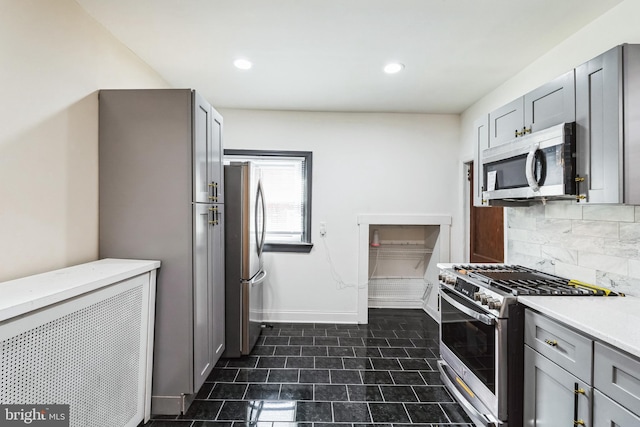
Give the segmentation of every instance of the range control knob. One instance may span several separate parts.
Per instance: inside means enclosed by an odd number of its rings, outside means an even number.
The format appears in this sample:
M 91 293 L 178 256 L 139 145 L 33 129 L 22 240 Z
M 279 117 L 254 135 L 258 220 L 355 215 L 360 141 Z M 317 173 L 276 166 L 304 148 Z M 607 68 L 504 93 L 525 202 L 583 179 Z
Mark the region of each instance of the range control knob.
M 502 304 L 501 303 L 499 300 L 494 299 L 494 300 L 489 301 L 488 306 L 489 309 L 494 309 L 498 310 L 500 309 Z
M 490 298 L 489 296 L 485 294 L 481 294 L 480 299 L 481 304 L 483 305 L 487 305 Z
M 483 294 L 480 292 L 475 292 L 474 295 L 474 300 L 476 301 L 480 301 L 481 298 Z

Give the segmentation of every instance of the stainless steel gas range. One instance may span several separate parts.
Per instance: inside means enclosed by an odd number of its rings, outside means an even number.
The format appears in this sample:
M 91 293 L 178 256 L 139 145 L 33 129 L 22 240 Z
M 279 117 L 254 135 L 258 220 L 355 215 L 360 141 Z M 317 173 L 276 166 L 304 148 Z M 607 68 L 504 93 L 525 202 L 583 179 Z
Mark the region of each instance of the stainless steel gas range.
M 440 358 L 438 365 L 444 383 L 477 426 L 490 427 L 522 427 L 524 306 L 517 304 L 517 295 L 594 296 L 616 296 L 616 293 L 576 281 L 572 281 L 521 266 L 498 264 L 470 264 L 466 265 L 442 265 L 439 277 L 441 321 L 440 328 Z

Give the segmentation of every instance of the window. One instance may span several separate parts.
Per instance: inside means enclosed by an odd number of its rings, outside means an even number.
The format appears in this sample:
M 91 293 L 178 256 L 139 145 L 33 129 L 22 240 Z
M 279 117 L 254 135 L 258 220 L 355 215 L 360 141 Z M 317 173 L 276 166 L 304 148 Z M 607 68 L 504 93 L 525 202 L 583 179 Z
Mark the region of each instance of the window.
M 226 164 L 232 161 L 252 161 L 260 172 L 266 201 L 266 236 L 265 251 L 278 252 L 309 252 L 313 246 L 311 242 L 311 192 L 312 152 L 283 151 L 239 150 L 225 149 L 224 154 Z

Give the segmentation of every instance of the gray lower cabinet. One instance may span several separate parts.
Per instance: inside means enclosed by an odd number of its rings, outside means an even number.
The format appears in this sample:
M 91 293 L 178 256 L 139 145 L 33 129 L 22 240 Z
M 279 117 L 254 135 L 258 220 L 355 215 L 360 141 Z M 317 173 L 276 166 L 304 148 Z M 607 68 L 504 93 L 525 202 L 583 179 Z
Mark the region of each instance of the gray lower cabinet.
M 610 426 L 621 427 L 636 427 L 640 426 L 640 417 L 609 398 L 597 390 L 594 390 L 593 411 L 594 426 L 602 426 L 606 427 Z
M 597 341 L 548 317 L 527 309 L 525 317 L 524 396 L 523 427 L 581 425 L 587 427 L 640 427 L 640 360 L 616 348 Z
M 635 167 L 640 160 L 640 45 L 620 45 L 583 64 L 576 68 L 576 113 L 577 135 L 577 174 L 585 180 L 579 183 L 580 203 L 621 203 L 636 204 L 640 203 L 640 168 Z
M 224 350 L 224 283 L 223 194 L 223 186 L 221 170 L 222 119 L 204 98 L 189 89 L 152 89 L 148 90 L 102 90 L 99 95 L 99 258 L 159 259 L 163 262 L 157 276 L 156 316 L 152 392 L 152 412 L 158 414 L 179 414 L 187 409 Z
M 489 114 L 489 146 L 494 147 L 511 141 L 515 138 L 562 123 L 574 122 L 576 115 L 575 82 L 574 70 L 572 70 L 535 89 L 523 96 L 503 106 Z
M 630 426 L 640 426 L 640 360 L 610 346 L 600 343 L 595 343 L 594 350 L 594 387 L 603 394 L 594 401 L 594 418 L 596 425 L 625 427 Z
M 590 385 L 582 381 L 561 367 L 528 346 L 525 346 L 524 393 L 524 406 L 523 410 L 524 418 L 523 426 L 527 427 L 560 426 L 573 426 L 575 421 L 583 421 L 586 427 L 592 427 L 590 415 L 592 389 Z M 578 419 L 573 418 L 577 409 Z M 576 394 L 576 390 L 582 390 L 582 393 Z
M 224 215 L 224 205 L 212 207 L 204 204 L 194 204 L 194 255 L 193 259 L 194 303 L 194 353 L 193 357 L 194 363 L 193 376 L 194 390 L 198 391 L 221 356 L 224 349 L 225 341 L 224 326 L 225 301 L 224 286 L 218 285 L 224 282 L 224 226 L 222 222 Z
M 592 373 L 593 343 L 591 339 L 531 310 L 526 310 L 525 316 L 524 399 L 524 426 L 572 426 L 574 421 L 582 421 L 586 427 L 591 427 Z

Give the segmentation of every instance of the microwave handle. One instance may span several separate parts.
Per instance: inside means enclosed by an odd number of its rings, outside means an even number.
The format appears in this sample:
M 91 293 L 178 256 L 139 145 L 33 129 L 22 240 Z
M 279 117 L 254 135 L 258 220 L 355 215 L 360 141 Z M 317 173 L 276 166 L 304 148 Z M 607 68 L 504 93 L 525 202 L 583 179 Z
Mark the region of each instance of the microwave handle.
M 446 301 L 454 307 L 460 311 L 477 320 L 489 326 L 493 325 L 495 322 L 494 318 L 478 312 L 470 308 L 455 300 L 450 296 L 447 293 L 445 289 L 441 289 L 440 296 Z
M 535 177 L 535 155 L 539 148 L 539 143 L 532 144 L 532 146 L 527 156 L 525 170 L 525 175 L 529 186 L 533 192 L 538 192 L 540 188 L 538 183 Z

